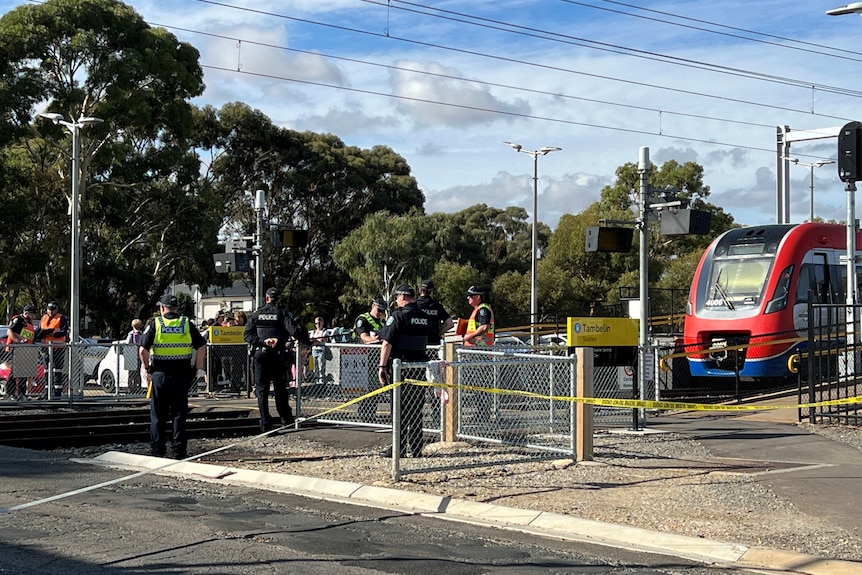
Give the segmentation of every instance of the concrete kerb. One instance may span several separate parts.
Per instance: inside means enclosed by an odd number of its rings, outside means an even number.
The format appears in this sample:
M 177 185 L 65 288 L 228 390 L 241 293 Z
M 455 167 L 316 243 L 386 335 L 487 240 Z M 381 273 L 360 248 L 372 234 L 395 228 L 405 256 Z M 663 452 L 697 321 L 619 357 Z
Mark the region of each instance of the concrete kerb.
M 204 481 L 290 493 L 320 499 L 428 516 L 451 521 L 494 527 L 564 540 L 584 542 L 678 557 L 708 564 L 741 566 L 778 572 L 787 572 L 814 575 L 862 575 L 862 565 L 848 561 L 830 560 L 792 552 L 746 547 L 741 545 L 600 522 L 560 514 L 533 511 L 496 505 L 349 482 L 235 468 L 184 461 L 153 472 L 163 475 L 187 477 Z M 73 459 L 77 462 L 138 471 L 163 467 L 167 459 L 111 451 L 92 459 Z

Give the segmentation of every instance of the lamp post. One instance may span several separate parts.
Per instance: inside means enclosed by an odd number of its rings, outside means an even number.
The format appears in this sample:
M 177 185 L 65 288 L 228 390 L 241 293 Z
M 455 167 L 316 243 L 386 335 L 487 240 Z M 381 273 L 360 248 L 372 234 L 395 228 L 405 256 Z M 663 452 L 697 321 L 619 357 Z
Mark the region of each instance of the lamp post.
M 814 169 L 830 164 L 834 164 L 836 160 L 828 160 L 822 159 L 812 163 L 803 163 L 797 158 L 783 158 L 788 160 L 792 163 L 798 165 L 808 168 L 810 172 L 810 187 L 809 210 L 809 221 L 813 223 L 814 217 Z
M 255 270 L 255 309 L 260 309 L 265 302 L 263 288 L 264 284 L 263 263 L 263 236 L 266 217 L 265 190 L 255 190 L 254 207 L 256 214 L 256 231 L 254 240 Z
M 537 307 L 537 260 L 538 242 L 537 223 L 538 165 L 538 156 L 543 156 L 555 151 L 561 151 L 563 148 L 546 146 L 536 150 L 525 150 L 520 144 L 506 141 L 505 144 L 509 146 L 517 152 L 525 153 L 531 156 L 533 160 L 533 195 L 532 218 L 531 265 L 531 300 L 530 304 L 531 346 L 537 346 L 536 321 L 538 312 Z
M 49 119 L 56 125 L 65 126 L 70 132 L 72 136 L 71 177 L 71 203 L 70 207 L 71 223 L 71 287 L 69 311 L 70 327 L 70 341 L 74 344 L 78 342 L 80 323 L 80 260 L 79 184 L 80 174 L 80 129 L 103 122 L 101 118 L 89 117 L 81 117 L 75 122 L 66 121 L 61 114 L 53 113 L 40 113 L 39 116 Z
M 846 335 L 848 349 L 853 349 L 855 345 L 855 335 L 857 319 L 855 307 L 857 290 L 855 257 L 856 245 L 855 214 L 855 195 L 856 189 L 855 182 L 849 181 L 846 185 L 846 209 L 847 213 L 846 232 L 846 318 L 847 322 Z M 843 7 L 827 10 L 827 14 L 833 16 L 849 14 L 862 14 L 862 2 L 854 2 Z M 847 355 L 846 374 L 856 374 L 856 352 L 849 352 Z

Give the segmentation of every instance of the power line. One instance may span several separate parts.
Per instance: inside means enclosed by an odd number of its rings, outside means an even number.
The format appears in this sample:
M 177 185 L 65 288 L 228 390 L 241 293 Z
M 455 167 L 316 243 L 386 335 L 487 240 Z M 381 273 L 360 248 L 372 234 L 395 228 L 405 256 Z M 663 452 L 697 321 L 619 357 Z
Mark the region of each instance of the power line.
M 838 48 L 822 44 L 761 32 L 681 15 L 643 7 L 613 0 L 597 0 L 599 1 L 671 17 L 677 19 L 699 23 L 726 29 L 802 45 L 815 47 L 838 52 L 838 54 L 830 54 L 817 51 L 810 51 L 811 53 L 844 59 L 848 59 L 856 61 L 862 61 L 854 58 L 847 58 L 845 54 L 854 54 L 862 56 L 862 52 L 842 48 Z M 800 49 L 785 44 L 766 42 L 753 38 L 683 24 L 666 20 L 655 19 L 635 14 L 603 8 L 571 0 L 561 0 L 561 1 L 634 17 L 641 18 L 720 35 L 756 42 L 764 43 L 788 49 Z
M 324 53 L 316 51 L 293 48 L 286 46 L 209 32 L 157 23 L 151 25 L 172 30 L 269 48 L 328 59 L 358 64 L 461 82 L 514 90 L 541 95 L 618 107 L 634 110 L 651 112 L 660 115 L 668 115 L 749 126 L 753 127 L 774 128 L 773 124 L 765 124 L 735 119 L 680 112 L 657 108 L 584 97 L 568 94 L 493 82 L 466 78 L 459 76 L 376 62 Z
M 470 50 L 426 42 L 384 34 L 328 23 L 315 21 L 257 9 L 236 6 L 213 0 L 194 0 L 198 2 L 282 19 L 390 40 L 467 55 L 512 63 L 532 67 L 616 82 L 680 94 L 694 96 L 757 107 L 826 118 L 846 121 L 846 118 L 798 109 L 729 97 L 641 82 L 599 74 L 585 72 L 561 67 L 542 64 Z
M 413 13 L 457 22 L 469 25 L 567 44 L 679 66 L 792 86 L 807 88 L 816 88 L 826 92 L 847 95 L 855 97 L 862 97 L 862 91 L 816 83 L 759 72 L 725 66 L 633 48 L 573 36 L 476 16 L 410 2 L 406 0 L 391 0 L 388 5 L 376 0 L 360 0 L 364 2 L 381 6 L 390 5 L 392 1 L 442 13 L 448 16 L 397 6 L 392 6 L 397 9 Z
M 776 149 L 722 142 L 712 139 L 696 138 L 674 134 L 653 132 L 649 131 L 590 123 L 495 109 L 400 95 L 384 92 L 349 87 L 265 73 L 253 72 L 213 65 L 201 64 L 203 68 L 229 73 L 296 83 L 394 99 L 416 103 L 450 107 L 461 109 L 533 120 L 538 120 L 567 125 L 609 130 L 627 133 L 663 137 L 685 141 L 709 144 L 726 147 L 773 153 Z

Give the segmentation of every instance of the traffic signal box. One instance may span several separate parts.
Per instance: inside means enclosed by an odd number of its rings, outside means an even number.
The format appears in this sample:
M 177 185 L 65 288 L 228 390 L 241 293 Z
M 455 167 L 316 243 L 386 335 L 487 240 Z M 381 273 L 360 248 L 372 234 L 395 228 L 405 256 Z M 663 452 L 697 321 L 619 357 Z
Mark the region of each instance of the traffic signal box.
M 631 251 L 633 238 L 634 228 L 612 227 L 588 227 L 586 231 L 586 239 L 585 252 L 607 252 L 626 253 Z
M 846 124 L 842 127 L 838 135 L 838 155 L 837 160 L 838 172 L 840 180 L 846 183 L 862 180 L 862 123 L 855 121 Z
M 308 240 L 308 230 L 288 229 L 277 229 L 271 231 L 272 248 L 295 247 L 306 247 Z
M 688 209 L 680 209 L 676 210 L 663 210 L 661 214 L 661 234 L 666 236 L 695 234 L 696 235 L 708 235 L 710 228 L 711 214 L 705 211 Z
M 252 269 L 251 262 L 252 254 L 245 252 L 227 252 L 213 255 L 214 262 L 217 273 L 249 273 Z

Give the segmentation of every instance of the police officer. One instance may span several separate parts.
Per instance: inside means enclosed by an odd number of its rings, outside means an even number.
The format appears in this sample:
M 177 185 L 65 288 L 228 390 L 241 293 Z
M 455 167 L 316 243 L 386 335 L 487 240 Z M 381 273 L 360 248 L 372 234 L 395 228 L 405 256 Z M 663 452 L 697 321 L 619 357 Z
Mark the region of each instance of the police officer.
M 429 321 L 428 328 L 428 345 L 439 345 L 444 333 L 453 327 L 454 323 L 450 315 L 443 306 L 433 298 L 434 284 L 431 280 L 425 280 L 420 284 L 419 293 L 419 297 L 416 301 L 417 307 L 428 317 Z
M 414 288 L 406 284 L 401 284 L 394 292 L 398 309 L 391 314 L 379 334 L 382 343 L 378 377 L 381 384 L 386 385 L 389 381 L 389 359 L 394 358 L 407 362 L 425 362 L 429 319 L 416 305 Z M 423 441 L 422 429 L 424 398 L 424 388 L 413 384 L 406 383 L 401 385 L 400 456 L 405 458 L 408 444 L 413 457 L 422 457 Z M 402 371 L 402 379 L 422 379 L 425 370 L 417 367 Z M 380 453 L 384 456 L 391 456 L 391 451 Z
M 159 300 L 160 315 L 149 324 L 141 336 L 139 351 L 139 359 L 150 375 L 150 386 L 148 393 L 150 400 L 150 416 L 151 454 L 158 457 L 165 457 L 167 438 L 165 430 L 168 419 L 172 420 L 172 456 L 177 459 L 185 459 L 187 455 L 186 421 L 188 412 L 188 393 L 197 373 L 201 371 L 205 355 L 205 340 L 190 319 L 177 313 L 177 297 L 166 295 Z
M 355 324 L 355 332 L 360 342 L 368 344 L 379 343 L 378 334 L 380 329 L 383 325 L 388 307 L 386 300 L 382 298 L 376 298 L 371 303 L 370 311 L 364 313 L 357 318 Z
M 388 306 L 387 301 L 382 298 L 372 299 L 370 310 L 357 317 L 354 328 L 359 342 L 366 344 L 376 344 L 381 343 L 378 335 L 381 328 L 383 327 Z M 357 410 L 360 420 L 364 422 L 371 422 L 375 420 L 378 403 L 380 396 L 362 399 L 358 404 Z M 368 375 L 368 389 L 376 388 L 377 375 L 372 368 Z M 376 355 L 375 350 L 369 350 L 368 358 L 370 362 Z
M 494 314 L 492 308 L 484 301 L 486 296 L 484 291 L 481 287 L 473 285 L 466 290 L 466 295 L 468 303 L 474 308 L 468 322 L 467 331 L 463 336 L 463 342 L 465 346 L 494 346 L 495 334 Z
M 268 403 L 270 383 L 273 387 L 276 408 L 283 426 L 293 425 L 295 420 L 288 399 L 286 385 L 286 375 L 290 360 L 285 347 L 291 337 L 306 345 L 311 345 L 307 329 L 296 322 L 291 314 L 277 305 L 276 301 L 280 292 L 275 288 L 269 288 L 265 295 L 265 305 L 252 313 L 244 332 L 244 340 L 251 346 L 254 371 L 254 377 L 260 420 L 261 432 L 267 432 L 273 428 Z

